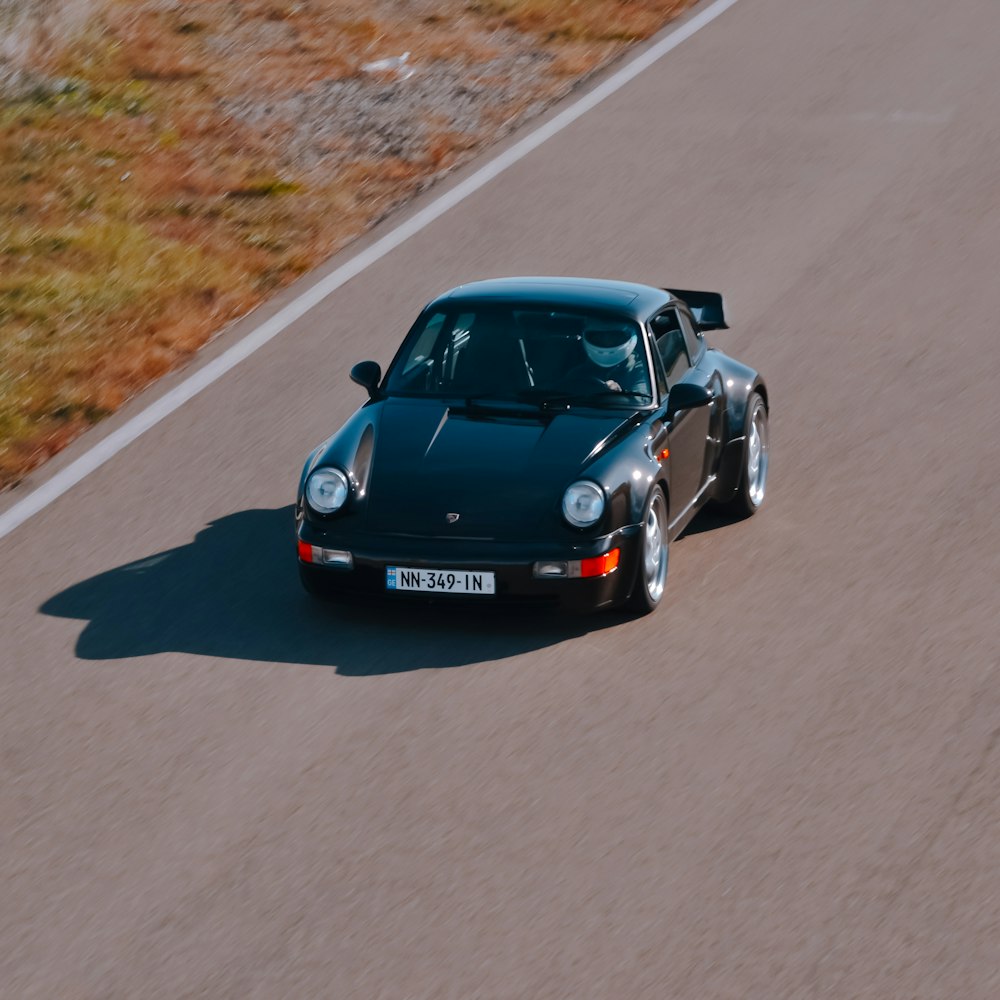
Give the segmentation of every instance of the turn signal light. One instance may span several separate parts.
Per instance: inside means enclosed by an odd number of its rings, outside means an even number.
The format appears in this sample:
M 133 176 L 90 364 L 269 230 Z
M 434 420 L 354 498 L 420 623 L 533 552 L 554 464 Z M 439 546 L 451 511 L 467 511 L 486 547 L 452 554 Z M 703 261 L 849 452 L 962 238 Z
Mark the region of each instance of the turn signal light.
M 545 562 L 535 562 L 533 569 L 533 575 L 537 578 L 567 578 L 570 574 L 570 563 L 563 561 L 547 561 Z
M 353 565 L 353 557 L 351 552 L 344 550 L 334 550 L 312 545 L 299 539 L 298 544 L 298 554 L 301 561 L 308 563 L 319 564 L 334 567 L 350 569 Z
M 614 548 L 603 555 L 582 560 L 580 564 L 580 576 L 586 578 L 606 575 L 616 569 L 619 563 L 620 549 Z
M 533 563 L 533 575 L 536 579 L 575 578 L 597 577 L 609 574 L 619 566 L 620 549 L 616 547 L 603 555 L 582 560 L 567 561 L 546 561 Z

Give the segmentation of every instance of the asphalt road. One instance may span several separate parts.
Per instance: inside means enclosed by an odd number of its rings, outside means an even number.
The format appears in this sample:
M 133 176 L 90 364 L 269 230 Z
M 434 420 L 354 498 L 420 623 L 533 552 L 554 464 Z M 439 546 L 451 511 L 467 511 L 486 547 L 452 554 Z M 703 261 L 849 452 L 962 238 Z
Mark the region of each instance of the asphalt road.
M 994 0 L 743 0 L 627 87 L 355 279 L 259 352 L 0 543 L 0 995 L 6 998 L 761 998 L 994 998 L 1000 995 L 1000 530 L 1000 391 L 1000 58 L 1000 8 Z M 290 508 L 301 458 L 362 400 L 346 371 L 365 356 L 386 363 L 419 304 L 463 278 L 529 272 L 597 275 L 725 291 L 734 323 L 716 342 L 766 372 L 773 408 L 770 493 L 761 516 L 736 525 L 703 516 L 672 549 L 667 604 L 648 619 L 558 619 L 314 607 L 297 589 Z M 35 477 L 40 482 L 150 401 L 149 395 Z M 216 355 L 268 312 L 263 311 L 208 350 Z

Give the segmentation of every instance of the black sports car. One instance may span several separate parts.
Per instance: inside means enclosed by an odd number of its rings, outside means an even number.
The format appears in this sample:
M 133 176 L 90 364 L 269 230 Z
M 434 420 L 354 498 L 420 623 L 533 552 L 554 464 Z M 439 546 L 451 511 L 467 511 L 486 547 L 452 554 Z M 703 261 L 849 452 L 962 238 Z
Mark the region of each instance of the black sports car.
M 650 612 L 660 603 L 667 575 L 668 545 L 708 500 L 728 505 L 739 515 L 754 514 L 764 501 L 768 462 L 768 394 L 760 374 L 705 343 L 704 332 L 727 328 L 721 295 L 591 279 L 535 277 L 489 280 L 462 285 L 431 301 L 420 314 L 384 376 L 374 360 L 355 364 L 350 378 L 368 390 L 369 399 L 336 433 L 310 454 L 301 477 L 296 508 L 299 567 L 305 589 L 316 595 L 369 591 L 391 596 L 436 595 L 487 602 L 509 599 L 549 602 L 584 611 L 627 603 L 637 612 Z

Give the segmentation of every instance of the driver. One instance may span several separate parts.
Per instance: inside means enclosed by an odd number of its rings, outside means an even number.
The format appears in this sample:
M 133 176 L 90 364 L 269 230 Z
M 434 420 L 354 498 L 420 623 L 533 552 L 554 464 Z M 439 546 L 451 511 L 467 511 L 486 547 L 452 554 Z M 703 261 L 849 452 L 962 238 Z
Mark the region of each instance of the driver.
M 588 367 L 588 373 L 607 386 L 611 391 L 645 395 L 650 394 L 650 386 L 645 366 L 637 349 L 638 337 L 634 327 L 626 323 L 598 320 L 588 320 L 583 333 L 583 347 L 592 365 Z

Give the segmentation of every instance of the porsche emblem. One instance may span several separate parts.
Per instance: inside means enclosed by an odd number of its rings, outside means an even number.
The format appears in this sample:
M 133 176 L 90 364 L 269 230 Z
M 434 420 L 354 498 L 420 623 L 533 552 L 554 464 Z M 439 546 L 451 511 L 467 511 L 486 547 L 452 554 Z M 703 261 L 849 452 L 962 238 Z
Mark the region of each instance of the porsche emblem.
M 446 513 L 445 518 L 448 524 L 453 524 L 457 522 L 460 518 L 460 513 Z

